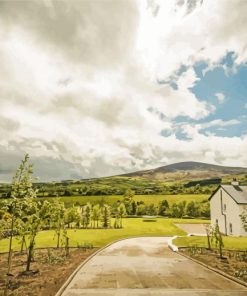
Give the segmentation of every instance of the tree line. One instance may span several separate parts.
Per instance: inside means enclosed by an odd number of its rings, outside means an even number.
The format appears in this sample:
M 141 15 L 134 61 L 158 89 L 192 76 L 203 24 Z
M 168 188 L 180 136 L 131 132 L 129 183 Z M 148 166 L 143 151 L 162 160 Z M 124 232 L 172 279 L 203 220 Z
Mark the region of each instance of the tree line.
M 207 199 L 202 202 L 191 201 L 189 202 L 183 201 L 175 203 L 170 204 L 166 199 L 162 200 L 158 205 L 152 204 L 147 205 L 142 201 L 137 201 L 137 202 L 133 200 L 135 192 L 131 190 L 127 190 L 124 195 L 124 199 L 123 202 L 125 206 L 127 215 L 132 215 L 141 216 L 146 215 L 155 216 L 159 215 L 160 216 L 164 216 L 174 218 L 199 218 L 197 217 L 210 218 L 210 208 Z

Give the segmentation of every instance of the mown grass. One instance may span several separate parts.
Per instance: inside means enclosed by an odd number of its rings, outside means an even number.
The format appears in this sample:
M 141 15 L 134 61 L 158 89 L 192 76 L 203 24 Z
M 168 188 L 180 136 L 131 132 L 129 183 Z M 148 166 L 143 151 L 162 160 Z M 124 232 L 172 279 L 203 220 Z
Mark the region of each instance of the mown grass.
M 207 239 L 206 237 L 196 236 L 193 236 L 189 237 L 179 237 L 172 241 L 176 246 L 183 247 L 189 247 L 193 246 L 202 247 L 207 247 Z M 224 249 L 228 249 L 245 250 L 247 251 L 247 237 L 234 237 L 226 236 L 228 237 L 223 237 Z
M 156 218 L 156 222 L 144 222 L 144 218 L 124 218 L 123 221 L 123 227 L 125 228 L 119 229 L 68 229 L 69 243 L 70 246 L 77 246 L 78 244 L 91 243 L 93 244 L 93 246 L 101 247 L 111 242 L 115 241 L 119 239 L 138 236 L 164 236 L 183 235 L 187 235 L 184 231 L 175 226 L 174 223 L 205 223 L 205 220 L 175 219 Z M 36 241 L 36 248 L 55 247 L 56 245 L 55 231 L 53 229 L 48 231 L 43 231 L 38 234 Z M 5 239 L 0 241 L 0 252 L 6 252 L 8 249 L 9 239 Z M 16 251 L 20 250 L 20 241 L 15 237 L 13 240 L 13 249 Z
M 184 201 L 188 202 L 193 201 L 201 202 L 208 199 L 209 195 L 199 194 L 181 194 L 179 195 L 135 195 L 133 199 L 136 203 L 142 201 L 147 205 L 153 204 L 157 205 L 163 200 L 167 200 L 170 205 L 177 202 Z M 104 203 L 111 205 L 119 201 L 123 201 L 123 196 L 119 195 L 110 195 L 104 196 L 101 195 L 97 196 L 69 196 L 61 197 L 61 199 L 65 204 L 66 208 L 72 206 L 73 204 L 78 205 L 83 205 L 89 202 L 93 204 Z M 47 197 L 38 199 L 44 200 L 48 200 L 50 201 L 54 199 L 53 197 Z

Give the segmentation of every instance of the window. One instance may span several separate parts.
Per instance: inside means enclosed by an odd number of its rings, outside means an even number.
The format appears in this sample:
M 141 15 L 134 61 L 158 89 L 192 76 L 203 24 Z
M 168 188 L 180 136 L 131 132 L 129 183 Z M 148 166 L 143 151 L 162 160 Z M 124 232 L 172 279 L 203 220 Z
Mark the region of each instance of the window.
M 226 212 L 226 204 L 224 204 L 224 212 Z
M 218 219 L 216 219 L 216 225 L 218 225 Z
M 232 234 L 232 223 L 229 223 L 230 234 Z

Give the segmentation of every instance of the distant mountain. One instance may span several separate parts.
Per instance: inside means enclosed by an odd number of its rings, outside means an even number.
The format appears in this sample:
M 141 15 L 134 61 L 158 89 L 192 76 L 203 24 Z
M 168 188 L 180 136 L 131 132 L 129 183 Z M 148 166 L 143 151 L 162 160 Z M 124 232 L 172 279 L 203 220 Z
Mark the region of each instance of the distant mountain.
M 195 179 L 221 177 L 229 175 L 247 174 L 247 168 L 239 167 L 233 167 L 223 166 L 191 161 L 189 162 L 182 162 L 168 165 L 156 168 L 157 169 L 139 171 L 131 173 L 125 174 L 122 176 L 135 177 L 144 177 L 152 179 L 169 180 L 173 181 L 176 180 L 190 180 Z

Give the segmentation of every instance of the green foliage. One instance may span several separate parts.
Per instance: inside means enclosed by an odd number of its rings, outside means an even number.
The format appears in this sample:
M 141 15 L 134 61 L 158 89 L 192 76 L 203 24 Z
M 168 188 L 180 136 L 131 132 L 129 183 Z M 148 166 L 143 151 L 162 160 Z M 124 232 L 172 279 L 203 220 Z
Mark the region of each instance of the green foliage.
M 81 218 L 80 211 L 79 207 L 72 206 L 71 208 L 67 208 L 65 211 L 65 224 L 69 227 L 67 228 L 71 228 L 71 225 L 75 224 L 78 228 L 80 226 L 80 222 Z
M 22 242 L 27 235 L 29 243 L 28 246 L 27 259 L 27 263 L 26 270 L 29 272 L 34 250 L 35 243 L 35 239 L 37 234 L 40 229 L 41 223 L 41 219 L 39 211 L 40 203 L 36 198 L 36 189 L 33 188 L 31 174 L 32 176 L 33 170 L 32 166 L 29 162 L 29 158 L 28 154 L 26 154 L 15 174 L 13 180 L 11 188 L 11 195 L 12 199 L 10 200 L 9 209 L 12 216 L 11 219 L 11 230 L 9 250 L 11 250 L 12 244 L 13 231 L 15 227 L 18 229 L 18 232 L 22 238 Z
M 240 216 L 244 230 L 247 232 L 247 210 L 244 210 L 241 214 Z
M 102 225 L 103 228 L 108 228 L 110 227 L 111 217 L 111 211 L 109 206 L 105 204 L 101 209 Z
M 207 224 L 206 226 L 205 224 L 205 232 L 206 230 L 207 239 L 208 249 L 211 250 L 211 238 L 213 234 L 214 230 L 214 229 L 211 224 Z
M 169 208 L 169 204 L 167 200 L 165 199 L 166 200 L 162 200 L 159 204 L 158 210 L 158 214 L 162 216 L 166 216 L 168 214 L 167 211 Z
M 199 216 L 198 214 L 199 210 L 198 203 L 197 205 L 194 201 L 190 201 L 187 205 L 186 210 L 186 214 L 191 217 L 197 217 Z
M 58 198 L 57 197 L 53 203 L 51 203 L 51 224 L 55 231 L 55 235 L 57 236 L 57 248 L 59 248 L 60 244 L 60 239 L 62 232 L 65 227 L 65 207 L 63 202 Z
M 88 228 L 88 227 L 90 224 L 92 216 L 92 207 L 90 203 L 88 203 L 83 207 L 82 212 L 82 223 L 84 228 Z
M 131 201 L 133 198 L 135 194 L 135 192 L 133 190 L 129 189 L 125 191 L 127 192 L 124 193 L 124 196 L 125 200 Z
M 219 226 L 217 223 L 212 231 L 212 236 L 211 240 L 213 244 L 214 242 L 217 248 L 218 247 L 220 258 L 222 258 L 223 257 L 222 252 L 223 246 L 224 248 L 223 238 L 219 228 Z
M 46 263 L 55 265 L 59 264 L 63 264 L 66 258 L 65 254 L 64 253 L 60 251 L 59 253 L 56 251 L 49 248 L 47 250 L 47 256 L 44 256 L 41 261 L 43 262 L 41 263 Z
M 158 212 L 158 210 L 156 206 L 154 204 L 150 204 L 150 205 L 146 207 L 146 214 L 152 216 L 156 216 Z
M 126 214 L 127 213 L 126 210 L 124 203 L 122 203 L 118 206 L 117 210 L 117 214 L 116 218 L 120 218 L 120 226 L 122 229 L 122 220 L 123 218 Z M 118 224 L 116 220 L 115 223 L 116 222 L 115 226 L 117 227 L 115 228 L 118 228 Z
M 137 209 L 136 214 L 139 216 L 145 215 L 146 213 L 146 206 L 143 204 L 139 204 L 138 206 L 137 204 Z
M 99 205 L 94 205 L 92 209 L 92 215 L 93 225 L 94 229 L 96 226 L 98 229 L 99 225 L 99 222 L 101 218 L 101 210 Z
M 182 201 L 178 203 L 174 203 L 171 208 L 170 211 L 170 213 L 171 217 L 180 218 L 181 218 L 185 215 L 186 211 L 185 212 L 186 208 L 186 201 Z

